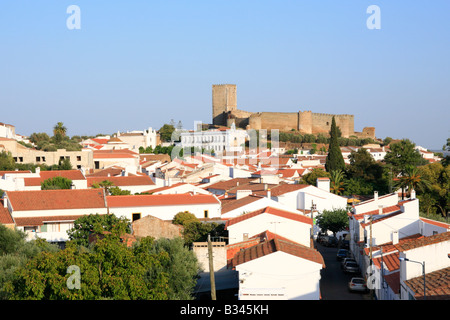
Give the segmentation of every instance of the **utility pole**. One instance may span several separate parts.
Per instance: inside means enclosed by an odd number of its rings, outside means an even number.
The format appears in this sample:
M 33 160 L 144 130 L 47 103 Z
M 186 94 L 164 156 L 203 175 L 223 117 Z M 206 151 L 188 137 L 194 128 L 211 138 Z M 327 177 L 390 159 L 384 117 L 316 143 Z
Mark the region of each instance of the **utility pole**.
M 209 268 L 210 277 L 211 289 L 211 296 L 212 300 L 216 300 L 216 296 L 215 279 L 214 275 L 213 256 L 213 252 L 212 245 L 211 241 L 210 234 L 208 234 L 208 248 Z
M 311 239 L 311 243 L 313 248 L 315 247 L 314 242 L 314 210 L 316 209 L 316 205 L 314 203 L 312 199 L 311 212 L 311 216 L 312 222 L 310 235 Z

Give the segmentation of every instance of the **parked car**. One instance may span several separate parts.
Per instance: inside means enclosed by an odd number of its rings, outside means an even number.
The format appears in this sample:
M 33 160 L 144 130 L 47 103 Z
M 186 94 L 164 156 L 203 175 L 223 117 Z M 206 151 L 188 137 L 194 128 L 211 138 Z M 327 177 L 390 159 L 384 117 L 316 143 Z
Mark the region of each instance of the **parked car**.
M 346 263 L 350 261 L 356 263 L 356 260 L 353 258 L 349 256 L 350 257 L 344 258 L 341 262 L 341 266 L 342 270 L 345 264 Z
M 356 262 L 350 261 L 349 261 L 345 263 L 343 269 L 345 273 L 359 273 L 359 268 Z
M 328 236 L 328 238 L 324 244 L 325 246 L 330 247 L 335 247 L 337 246 L 338 242 L 337 238 L 333 236 Z
M 345 249 L 349 249 L 349 247 L 350 241 L 348 240 L 343 240 L 341 246 L 341 247 Z
M 353 277 L 348 284 L 348 288 L 350 291 L 367 292 L 368 290 L 367 286 L 365 282 L 364 278 L 357 277 Z
M 349 251 L 345 249 L 339 249 L 336 256 L 337 260 L 343 260 L 343 259 L 348 257 L 349 253 Z
M 323 245 L 328 241 L 329 236 L 321 234 L 319 234 L 318 238 L 318 242 Z

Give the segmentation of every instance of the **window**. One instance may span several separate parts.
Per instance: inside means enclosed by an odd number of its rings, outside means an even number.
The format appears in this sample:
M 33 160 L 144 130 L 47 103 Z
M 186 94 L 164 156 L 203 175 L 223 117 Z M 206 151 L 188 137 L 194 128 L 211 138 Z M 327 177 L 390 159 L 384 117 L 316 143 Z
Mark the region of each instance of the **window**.
M 100 164 L 99 161 L 95 161 L 94 163 L 95 165 L 95 169 L 99 169 L 100 168 Z
M 36 162 L 40 162 L 41 161 L 41 157 L 37 156 L 36 158 Z
M 204 218 L 208 218 L 208 210 L 204 210 Z
M 141 217 L 141 213 L 133 213 L 132 216 L 132 222 L 133 222 L 140 219 Z
M 42 162 L 46 162 L 46 161 L 45 157 L 40 158 L 42 159 Z
M 81 156 L 77 156 L 77 161 L 81 161 Z

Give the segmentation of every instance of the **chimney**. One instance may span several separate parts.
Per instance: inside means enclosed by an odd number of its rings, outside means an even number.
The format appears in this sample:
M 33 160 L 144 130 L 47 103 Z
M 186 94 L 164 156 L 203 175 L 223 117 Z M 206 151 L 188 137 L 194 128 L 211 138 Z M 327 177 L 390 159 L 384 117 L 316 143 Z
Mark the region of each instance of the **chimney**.
M 416 193 L 414 189 L 411 190 L 410 199 L 415 199 L 416 197 Z
M 392 234 L 392 243 L 393 245 L 398 244 L 399 240 L 399 236 L 398 231 L 393 231 Z
M 374 191 L 374 199 L 376 203 L 378 200 L 378 191 Z
M 6 193 L 5 191 L 3 198 L 4 209 L 5 208 L 9 207 L 8 206 L 8 198 Z
M 35 172 L 36 173 L 39 175 L 40 175 L 40 167 L 36 167 Z
M 330 192 L 330 179 L 325 177 L 319 177 L 318 179 L 317 177 L 316 184 L 317 188 L 327 192 Z
M 267 198 L 270 199 L 271 199 L 271 194 L 270 187 L 267 191 Z

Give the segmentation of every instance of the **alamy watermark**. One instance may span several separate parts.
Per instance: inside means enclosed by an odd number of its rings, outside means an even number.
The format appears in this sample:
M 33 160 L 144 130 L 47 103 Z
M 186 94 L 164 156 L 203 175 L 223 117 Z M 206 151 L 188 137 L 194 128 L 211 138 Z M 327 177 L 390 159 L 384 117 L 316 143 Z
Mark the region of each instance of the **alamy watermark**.
M 76 265 L 72 265 L 67 268 L 67 274 L 71 274 L 69 277 L 66 282 L 68 289 L 72 290 L 75 289 L 81 289 L 81 274 L 79 266 Z
M 81 11 L 79 6 L 75 5 L 71 5 L 67 7 L 66 13 L 71 15 L 67 18 L 66 23 L 66 25 L 69 30 L 80 29 L 81 29 Z
M 381 29 L 381 10 L 379 6 L 375 5 L 371 5 L 367 8 L 366 13 L 368 14 L 372 14 L 367 18 L 366 25 L 369 30 L 379 29 L 377 30 Z

